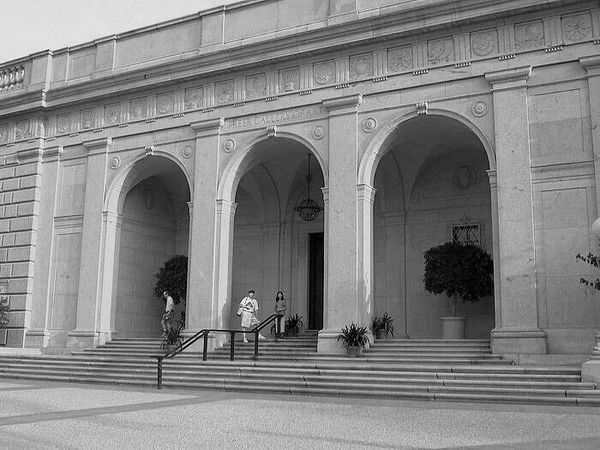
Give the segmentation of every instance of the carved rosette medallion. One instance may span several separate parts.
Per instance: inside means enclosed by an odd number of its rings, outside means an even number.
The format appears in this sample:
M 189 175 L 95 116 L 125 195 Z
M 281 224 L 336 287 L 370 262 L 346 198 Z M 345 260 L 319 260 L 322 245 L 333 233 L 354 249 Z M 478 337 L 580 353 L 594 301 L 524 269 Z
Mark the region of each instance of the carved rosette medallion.
M 110 168 L 113 170 L 115 170 L 120 167 L 121 163 L 121 160 L 119 156 L 115 156 L 111 159 L 110 164 Z
M 135 98 L 130 101 L 130 120 L 144 120 L 147 116 L 147 97 L 141 97 L 139 98 Z
M 335 61 L 326 61 L 324 62 L 314 64 L 313 68 L 314 72 L 314 79 L 315 83 L 319 85 L 323 85 L 332 84 L 335 80 Z
M 70 114 L 58 114 L 57 117 L 57 133 L 60 134 L 65 134 L 70 132 L 71 125 L 71 121 Z
M 325 136 L 325 128 L 321 125 L 317 125 L 319 126 L 314 127 L 312 131 L 312 135 L 313 139 L 318 140 L 322 140 Z
M 193 154 L 193 147 L 190 145 L 186 145 L 183 150 L 182 153 L 184 158 L 189 159 Z
M 442 38 L 440 39 L 432 40 L 428 42 L 428 57 L 429 63 L 433 65 L 449 63 L 453 60 L 454 47 L 454 43 L 452 38 Z
M 362 128 L 365 133 L 370 133 L 372 132 L 376 129 L 378 124 L 376 119 L 374 118 L 367 118 L 363 121 L 362 125 Z
M 408 46 L 398 47 L 388 49 L 388 71 L 393 73 L 396 72 L 410 71 L 413 67 L 413 60 L 412 47 Z
M 22 140 L 30 138 L 32 135 L 31 125 L 29 120 L 23 120 L 25 121 L 20 121 L 16 123 L 15 134 L 15 140 Z
M 459 190 L 464 191 L 469 190 L 477 183 L 478 179 L 477 172 L 475 168 L 471 166 L 467 165 L 463 165 L 455 168 L 452 176 L 452 180 L 455 187 Z
M 471 111 L 474 116 L 480 118 L 484 116 L 488 113 L 488 104 L 483 101 L 476 101 L 472 106 Z
M 373 73 L 373 59 L 372 54 L 368 53 L 359 55 L 351 56 L 349 65 L 350 79 L 355 80 L 364 78 L 371 77 Z
M 4 124 L 3 124 L 1 125 L 0 126 L 0 143 L 5 143 L 8 139 L 8 125 Z
M 106 105 L 104 109 L 104 122 L 106 126 L 118 124 L 120 120 L 120 103 L 113 103 L 115 104 Z
M 215 83 L 215 103 L 219 105 L 230 103 L 232 103 L 234 98 L 234 82 L 231 80 L 227 81 Z
M 246 98 L 250 100 L 252 99 L 263 98 L 267 96 L 267 83 L 266 74 L 262 73 L 263 74 L 259 74 L 246 77 Z
M 184 110 L 188 111 L 189 110 L 201 109 L 203 107 L 204 91 L 203 86 L 185 89 L 184 100 Z
M 587 14 L 566 16 L 562 18 L 562 31 L 565 42 L 578 42 L 590 38 L 592 34 L 592 25 L 590 16 Z
M 165 94 L 161 94 L 157 95 L 157 110 L 158 114 L 162 115 L 173 114 L 174 110 L 174 93 L 167 93 Z
M 236 145 L 236 144 L 235 140 L 231 139 L 227 139 L 223 144 L 223 149 L 226 153 L 230 153 L 235 149 Z
M 481 32 L 471 34 L 471 44 L 472 52 L 476 55 L 482 57 L 497 53 L 498 49 L 498 45 L 497 32 L 493 30 Z
M 289 92 L 298 90 L 300 85 L 299 72 L 299 68 L 292 68 L 286 69 L 280 71 L 279 81 L 280 85 L 279 87 L 281 92 Z
M 86 129 L 90 129 L 94 127 L 95 121 L 95 113 L 93 108 L 89 108 L 87 109 L 81 110 L 81 128 L 85 130 Z
M 524 50 L 544 47 L 544 29 L 542 21 L 533 22 L 515 25 L 514 29 L 515 37 L 515 48 L 518 50 Z

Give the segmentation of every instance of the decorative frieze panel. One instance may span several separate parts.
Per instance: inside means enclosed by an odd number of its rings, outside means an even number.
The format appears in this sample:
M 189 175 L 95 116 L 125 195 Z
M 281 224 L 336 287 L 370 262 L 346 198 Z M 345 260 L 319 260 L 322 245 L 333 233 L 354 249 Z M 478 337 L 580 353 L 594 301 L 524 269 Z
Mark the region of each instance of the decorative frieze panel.
M 175 105 L 175 95 L 172 91 L 168 93 L 160 94 L 156 96 L 156 106 L 158 115 L 169 115 L 175 113 L 174 103 Z
M 313 67 L 314 81 L 315 84 L 320 86 L 332 84 L 335 82 L 335 78 L 336 70 L 335 63 L 333 60 L 315 63 Z
M 231 80 L 224 81 L 215 83 L 215 105 L 222 105 L 234 102 L 234 82 L 235 81 Z
M 448 37 L 449 38 L 444 38 L 432 40 L 428 41 L 428 58 L 429 64 L 434 65 L 446 64 L 452 62 L 454 59 L 454 42 L 452 38 Z
M 471 49 L 473 54 L 478 57 L 486 57 L 492 55 L 498 54 L 498 34 L 496 30 L 488 30 L 471 34 Z
M 57 121 L 56 128 L 57 134 L 67 134 L 71 132 L 71 114 L 69 113 L 65 113 L 61 114 L 57 114 Z
M 134 121 L 143 120 L 147 118 L 148 102 L 146 97 L 135 98 L 130 100 L 129 111 L 129 117 L 130 121 Z
M 121 107 L 120 103 L 112 103 L 114 104 L 105 105 L 104 110 L 104 126 L 110 126 L 115 125 L 121 122 L 120 111 Z
M 265 72 L 260 74 L 252 75 L 246 77 L 246 99 L 250 100 L 267 97 L 267 78 Z
M 296 91 L 300 89 L 300 72 L 298 67 L 284 69 L 279 72 L 279 90 L 281 93 L 290 92 Z
M 196 86 L 198 87 L 187 88 L 185 89 L 184 102 L 184 109 L 185 111 L 201 109 L 203 106 L 204 94 L 204 90 L 202 86 Z
M 8 130 L 9 132 L 8 124 L 0 124 L 0 143 L 6 143 L 8 140 Z
M 590 14 L 586 13 L 581 14 L 576 14 L 562 17 L 562 33 L 565 43 L 576 43 L 587 39 L 591 39 L 593 34 L 592 31 L 592 23 Z
M 95 112 L 94 108 L 82 109 L 80 115 L 80 128 L 84 130 L 90 129 L 94 128 L 95 124 Z
M 17 141 L 29 139 L 33 137 L 34 133 L 32 124 L 30 120 L 20 120 L 22 121 L 17 121 L 15 129 L 15 140 Z
M 349 63 L 349 77 L 351 81 L 368 78 L 373 76 L 373 57 L 371 53 L 366 53 L 364 54 L 351 56 Z
M 538 48 L 542 48 L 545 46 L 544 33 L 544 24 L 540 19 L 539 21 L 517 24 L 514 26 L 515 44 L 516 50 L 528 50 Z

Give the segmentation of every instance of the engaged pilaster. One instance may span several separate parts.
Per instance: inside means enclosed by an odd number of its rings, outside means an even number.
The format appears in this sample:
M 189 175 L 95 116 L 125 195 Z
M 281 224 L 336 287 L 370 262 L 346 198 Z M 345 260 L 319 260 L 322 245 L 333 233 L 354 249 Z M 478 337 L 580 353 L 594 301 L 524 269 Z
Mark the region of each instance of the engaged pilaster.
M 492 87 L 494 110 L 497 174 L 497 198 L 499 254 L 495 261 L 499 268 L 499 303 L 497 311 L 500 322 L 492 332 L 492 346 L 494 353 L 513 355 L 524 353 L 546 353 L 546 335 L 538 326 L 537 314 L 536 271 L 530 149 L 527 101 L 527 80 L 531 72 L 531 67 L 527 66 L 485 74 Z

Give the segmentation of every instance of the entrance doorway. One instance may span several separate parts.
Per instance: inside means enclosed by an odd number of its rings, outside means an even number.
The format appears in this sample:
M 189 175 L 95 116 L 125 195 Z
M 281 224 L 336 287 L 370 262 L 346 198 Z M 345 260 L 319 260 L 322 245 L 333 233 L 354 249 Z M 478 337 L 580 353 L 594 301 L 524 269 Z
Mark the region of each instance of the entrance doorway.
M 315 330 L 321 330 L 323 327 L 323 289 L 324 267 L 324 233 L 309 233 L 309 275 L 308 279 L 309 283 L 308 294 L 309 294 L 308 305 L 308 329 Z

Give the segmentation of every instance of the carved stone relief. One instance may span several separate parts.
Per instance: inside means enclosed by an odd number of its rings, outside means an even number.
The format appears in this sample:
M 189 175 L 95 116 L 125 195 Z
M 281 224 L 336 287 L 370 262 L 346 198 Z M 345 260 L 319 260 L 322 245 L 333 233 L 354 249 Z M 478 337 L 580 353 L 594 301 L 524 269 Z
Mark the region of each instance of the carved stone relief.
M 204 91 L 203 86 L 185 89 L 184 100 L 184 110 L 189 110 L 200 109 L 203 107 Z
M 483 101 L 476 101 L 472 106 L 472 110 L 471 108 L 472 113 L 474 116 L 479 118 L 485 116 L 488 112 L 488 108 L 487 104 Z
M 115 104 L 106 105 L 104 109 L 104 121 L 105 125 L 109 126 L 110 125 L 114 125 L 120 122 L 120 103 L 113 103 Z
M 57 117 L 57 132 L 60 134 L 65 134 L 70 132 L 71 130 L 71 119 L 70 114 L 66 113 L 68 114 L 58 114 Z
M 161 115 L 173 114 L 174 110 L 174 93 L 169 93 L 161 94 L 157 95 L 157 113 Z
M 413 67 L 413 60 L 412 47 L 408 46 L 398 47 L 388 49 L 388 71 L 393 73 L 396 72 L 410 71 Z
M 542 21 L 535 21 L 537 22 L 532 22 L 515 25 L 514 29 L 515 37 L 515 48 L 518 50 L 524 50 L 544 47 L 544 29 Z
M 236 144 L 235 140 L 231 139 L 227 139 L 223 144 L 223 149 L 226 153 L 230 153 L 231 152 L 235 149 L 236 145 Z
M 489 30 L 487 31 L 479 32 L 471 34 L 471 45 L 472 51 L 476 56 L 484 57 L 498 52 L 498 41 L 497 34 L 496 30 Z
M 95 121 L 95 115 L 94 108 L 89 108 L 87 109 L 81 110 L 81 128 L 84 129 L 89 129 L 94 127 Z
M 246 77 L 246 98 L 249 99 L 263 98 L 267 96 L 267 84 L 266 73 L 259 74 Z
M 111 169 L 116 170 L 121 164 L 121 160 L 119 156 L 116 156 L 111 159 L 110 164 Z
M 362 128 L 364 132 L 369 133 L 373 132 L 377 127 L 378 124 L 376 119 L 374 118 L 368 118 L 363 121 Z
M 562 31 L 565 42 L 578 42 L 592 37 L 592 25 L 590 16 L 587 14 L 582 14 L 566 16 L 562 18 Z
M 182 152 L 184 158 L 189 159 L 193 154 L 193 147 L 190 145 L 186 145 L 188 146 L 185 146 Z
M 355 80 L 370 77 L 373 75 L 373 58 L 371 54 L 367 52 L 367 54 L 356 55 L 350 57 L 350 79 Z
M 215 103 L 219 105 L 225 104 L 233 102 L 234 98 L 234 84 L 233 80 L 226 81 L 220 82 L 215 83 Z
M 32 135 L 32 129 L 31 124 L 29 120 L 24 120 L 16 123 L 15 136 L 15 140 L 19 141 L 20 140 L 29 139 Z
M 312 131 L 312 137 L 316 140 L 320 140 L 324 138 L 325 136 L 325 128 L 321 125 L 317 125 Z
M 453 39 L 449 37 L 450 38 L 444 38 L 428 41 L 428 57 L 429 63 L 433 65 L 449 63 L 454 59 L 454 43 Z
M 8 126 L 7 124 L 4 124 L 0 125 L 0 143 L 3 143 L 7 141 L 8 139 Z
M 280 86 L 279 88 L 281 92 L 288 92 L 298 90 L 300 85 L 299 72 L 299 68 L 291 68 L 289 69 L 285 69 L 280 71 L 280 75 L 279 80 Z
M 315 83 L 319 85 L 323 85 L 332 84 L 335 80 L 335 61 L 326 61 L 324 62 L 314 64 L 314 79 Z
M 147 117 L 147 97 L 141 97 L 139 98 L 135 98 L 130 101 L 130 120 L 141 120 Z

